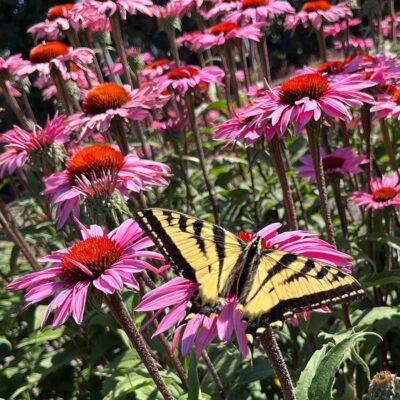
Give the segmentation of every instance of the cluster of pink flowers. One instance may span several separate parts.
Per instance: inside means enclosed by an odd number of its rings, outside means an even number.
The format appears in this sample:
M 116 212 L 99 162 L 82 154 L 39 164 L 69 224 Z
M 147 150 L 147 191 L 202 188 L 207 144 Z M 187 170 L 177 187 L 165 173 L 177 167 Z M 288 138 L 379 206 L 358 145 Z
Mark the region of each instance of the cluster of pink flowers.
M 16 279 L 7 286 L 11 290 L 26 290 L 24 309 L 52 296 L 42 321 L 42 328 L 54 310 L 53 328 L 59 327 L 71 316 L 77 324 L 82 324 L 87 297 L 93 289 L 110 296 L 127 286 L 138 291 L 140 286 L 135 276 L 149 270 L 163 283 L 143 296 L 135 312 L 155 312 L 142 329 L 163 315 L 153 337 L 175 328 L 172 350 L 182 341 L 181 352 L 185 357 L 194 345 L 197 358 L 216 337 L 225 345 L 235 333 L 238 347 L 243 356 L 249 355 L 247 336 L 249 325 L 244 321 L 238 298 L 232 293 L 222 299 L 220 312 L 191 314 L 191 306 L 201 284 L 181 276 L 166 280 L 170 261 L 149 248 L 154 245 L 135 221 L 122 213 L 155 200 L 160 201 L 176 167 L 184 178 L 188 209 L 194 209 L 190 191 L 197 181 L 197 164 L 213 201 L 203 149 L 233 147 L 242 141 L 250 158 L 252 145 L 258 154 L 268 148 L 274 169 L 279 161 L 288 168 L 294 163 L 294 179 L 306 178 L 320 189 L 323 180 L 352 186 L 350 200 L 364 211 L 400 208 L 400 189 L 398 171 L 394 170 L 374 179 L 370 125 L 379 120 L 384 135 L 389 122 L 400 119 L 400 64 L 394 53 L 380 52 L 372 38 L 356 36 L 363 21 L 354 17 L 347 2 L 332 4 L 327 0 L 307 1 L 298 11 L 286 0 L 211 0 L 173 0 L 160 6 L 149 0 L 85 0 L 49 8 L 46 18 L 29 29 L 36 42 L 26 61 L 19 54 L 0 59 L 0 85 L 9 106 L 23 127 L 15 125 L 0 136 L 0 178 L 13 175 L 16 171 L 31 168 L 35 173 L 57 230 L 76 228 L 82 234 L 70 247 L 56 251 L 40 260 L 52 266 Z M 271 81 L 266 36 L 279 15 L 281 27 L 294 33 L 300 25 L 317 35 L 322 61 L 318 64 L 305 66 L 276 84 Z M 352 258 L 318 237 L 317 233 L 295 228 L 279 233 L 282 223 L 271 223 L 256 233 L 239 233 L 239 237 L 247 243 L 259 235 L 265 249 L 282 251 L 309 258 L 351 274 Z M 140 47 L 125 47 L 119 23 L 139 13 L 155 19 L 166 33 L 171 50 L 168 54 L 144 52 Z M 47 119 L 45 127 L 36 124 L 22 83 L 30 79 L 45 99 L 66 112 Z M 108 228 L 97 225 L 83 226 L 90 207 L 111 205 L 122 212 L 109 215 Z M 283 160 L 285 139 L 303 141 L 305 132 L 308 136 L 310 153 L 303 152 L 294 160 Z M 182 17 L 192 17 L 197 25 L 192 32 L 179 33 Z M 333 48 L 344 53 L 342 58 L 333 52 L 335 58 L 325 59 L 325 39 L 333 40 Z M 378 28 L 387 38 L 393 32 L 391 24 L 400 20 L 383 19 Z M 356 152 L 359 139 L 349 138 L 361 126 L 368 143 Z M 386 134 L 383 143 L 396 149 L 395 139 Z M 189 63 L 179 58 L 188 49 L 194 53 Z M 179 167 L 158 161 L 179 159 Z M 143 259 L 156 260 L 164 265 L 156 268 Z M 302 317 L 309 320 L 311 311 L 302 307 Z M 297 316 L 292 314 L 289 323 L 298 324 Z M 317 143 L 313 147 L 310 138 L 316 133 Z M 330 312 L 327 306 L 312 311 Z M 110 53 L 112 39 L 116 54 Z M 219 147 L 211 140 L 224 142 Z M 221 160 L 211 153 L 216 164 Z M 57 163 L 49 163 L 51 156 Z

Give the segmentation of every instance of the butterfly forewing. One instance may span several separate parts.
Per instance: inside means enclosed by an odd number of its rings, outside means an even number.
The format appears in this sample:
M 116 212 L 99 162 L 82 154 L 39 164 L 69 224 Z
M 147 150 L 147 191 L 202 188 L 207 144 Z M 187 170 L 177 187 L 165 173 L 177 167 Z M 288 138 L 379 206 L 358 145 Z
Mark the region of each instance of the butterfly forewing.
M 153 240 L 168 261 L 174 265 L 182 276 L 200 284 L 199 296 L 202 302 L 212 305 L 216 304 L 222 296 L 226 296 L 231 288 L 235 275 L 235 271 L 242 265 L 244 242 L 233 234 L 216 225 L 178 212 L 161 209 L 146 209 L 136 212 L 136 220 L 142 228 Z
M 364 291 L 354 277 L 341 271 L 340 269 L 319 263 L 311 259 L 280 251 L 267 251 L 263 250 L 259 258 L 259 262 L 248 275 L 244 290 L 239 295 L 240 302 L 243 306 L 243 316 L 256 324 L 278 321 L 294 313 L 314 309 L 331 304 L 348 302 L 363 295 Z

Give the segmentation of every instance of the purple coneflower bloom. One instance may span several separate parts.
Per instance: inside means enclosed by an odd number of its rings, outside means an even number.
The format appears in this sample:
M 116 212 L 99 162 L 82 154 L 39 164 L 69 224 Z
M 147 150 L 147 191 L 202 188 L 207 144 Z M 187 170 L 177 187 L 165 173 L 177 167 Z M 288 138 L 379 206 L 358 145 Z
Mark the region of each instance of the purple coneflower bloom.
M 165 260 L 160 254 L 145 249 L 153 245 L 151 240 L 142 236 L 143 232 L 134 220 L 128 219 L 110 233 L 106 234 L 103 228 L 97 225 L 91 225 L 89 229 L 78 222 L 81 230 L 82 240 L 69 248 L 56 251 L 40 260 L 42 262 L 49 262 L 53 264 L 51 267 L 17 278 L 6 287 L 10 290 L 28 290 L 24 297 L 27 302 L 25 309 L 51 296 L 55 296 L 46 309 L 41 324 L 43 329 L 50 314 L 54 310 L 53 328 L 60 327 L 71 315 L 78 325 L 82 322 L 89 288 L 93 288 L 107 295 L 122 290 L 124 284 L 138 291 L 138 283 L 133 274 L 142 272 L 146 268 L 158 274 L 158 270 L 140 258 Z
M 194 46 L 196 50 L 201 48 L 205 49 L 209 49 L 215 46 L 221 46 L 227 42 L 236 39 L 247 39 L 257 41 L 261 39 L 262 35 L 261 31 L 262 23 L 255 23 L 244 26 L 240 26 L 233 22 L 225 21 L 211 27 L 195 40 Z
M 45 179 L 45 189 L 42 193 L 51 197 L 51 205 L 57 205 L 57 228 L 63 227 L 71 211 L 75 217 L 79 215 L 80 201 L 81 197 L 88 199 L 104 199 L 109 197 L 115 190 L 119 191 L 123 198 L 127 199 L 129 191 L 137 192 L 150 190 L 152 186 L 165 186 L 169 183 L 164 179 L 170 175 L 170 170 L 168 166 L 158 162 L 140 159 L 136 154 L 130 154 L 125 156 L 118 150 L 106 144 L 97 144 L 85 147 L 78 151 L 66 162 L 67 168 L 62 172 L 57 172 Z
M 151 0 L 134 0 L 136 1 L 128 0 L 86 0 L 81 4 L 81 8 L 83 11 L 88 10 L 95 10 L 99 15 L 109 17 L 113 15 L 118 12 L 122 19 L 126 21 L 127 15 L 133 15 L 138 13 L 142 13 L 151 16 L 150 8 L 153 4 Z M 81 11 L 78 7 L 76 10 L 77 13 Z
M 336 79 L 333 83 L 319 73 L 311 73 L 296 76 L 287 80 L 279 87 L 270 89 L 264 96 L 254 99 L 253 104 L 248 110 L 243 113 L 243 117 L 253 117 L 253 123 L 260 124 L 265 124 L 267 119 L 273 127 L 278 127 L 281 135 L 285 133 L 289 125 L 293 124 L 296 135 L 312 120 L 317 121 L 326 116 L 349 121 L 352 117 L 348 107 L 359 107 L 365 103 L 373 103 L 373 97 L 360 91 L 376 84 L 363 79 L 358 75 L 345 76 L 341 79 Z
M 338 175 L 346 179 L 350 178 L 350 174 L 362 172 L 362 169 L 358 166 L 367 162 L 366 157 L 362 155 L 358 156 L 351 148 L 340 148 L 331 153 L 326 153 L 325 149 L 321 147 L 320 151 L 324 173 L 327 178 L 331 175 Z M 303 165 L 297 168 L 300 177 L 309 177 L 311 182 L 316 182 L 316 177 L 312 157 L 309 155 L 304 157 L 300 160 Z
M 278 130 L 277 126 L 273 128 L 269 122 L 262 125 L 260 124 L 252 123 L 254 117 L 248 117 L 243 115 L 250 106 L 234 110 L 235 116 L 216 126 L 213 138 L 215 140 L 227 140 L 229 144 L 233 144 L 239 141 L 244 141 L 246 147 L 255 143 L 258 139 L 264 135 L 267 141 L 269 141 L 274 137 Z
M 187 310 L 200 285 L 185 278 L 177 277 L 146 294 L 139 305 L 134 310 L 139 311 L 156 311 L 155 317 L 170 307 L 169 311 L 163 318 L 153 336 L 157 335 L 177 325 L 179 325 L 175 332 L 173 343 L 176 346 L 182 333 L 182 343 L 181 350 L 183 355 L 187 355 L 193 344 L 196 349 L 196 357 L 200 356 L 202 351 L 218 336 L 222 343 L 226 343 L 235 331 L 237 341 L 242 355 L 247 356 L 249 352 L 246 336 L 247 323 L 243 322 L 239 302 L 232 293 L 223 303 L 219 314 L 213 313 L 209 315 L 200 314 L 188 315 Z M 333 246 L 318 238 L 318 234 L 300 230 L 278 233 L 282 225 L 278 222 L 265 227 L 257 233 L 263 239 L 263 247 L 280 250 L 311 258 L 329 265 L 347 267 L 351 265 L 351 257 L 337 250 Z M 254 234 L 248 233 L 242 233 L 238 235 L 245 241 L 250 241 L 254 238 Z M 346 267 L 345 271 L 350 272 Z M 307 312 L 303 315 L 308 316 Z
M 392 206 L 396 208 L 400 208 L 400 191 L 399 178 L 397 174 L 396 174 L 391 177 L 385 176 L 381 178 L 372 179 L 371 184 L 371 189 L 370 193 L 362 192 L 353 192 L 351 195 L 352 200 L 359 206 L 366 206 L 366 209 L 383 209 Z
M 151 111 L 155 109 L 164 106 L 168 100 L 169 96 L 162 95 L 151 86 L 145 86 L 139 89 L 132 90 L 129 85 L 122 86 L 115 83 L 103 83 L 88 91 L 83 101 L 83 112 L 77 113 L 69 118 L 71 129 L 81 132 L 80 139 L 82 140 L 95 131 L 106 132 L 110 127 L 111 123 L 114 118 L 121 118 L 124 120 L 142 120 L 151 115 Z
M 290 30 L 295 30 L 300 23 L 306 28 L 311 24 L 316 30 L 320 29 L 323 23 L 323 20 L 332 23 L 336 22 L 343 18 L 347 18 L 352 16 L 352 13 L 346 3 L 340 3 L 335 5 L 331 4 L 326 0 L 317 0 L 304 3 L 302 10 L 294 15 L 287 16 L 285 22 L 285 27 Z
M 158 80 L 160 92 L 170 87 L 176 91 L 179 95 L 184 96 L 189 89 L 194 88 L 202 84 L 210 84 L 208 83 L 220 84 L 224 76 L 224 71 L 217 67 L 213 66 L 201 68 L 197 66 L 183 66 L 171 70 L 165 75 Z
M 269 20 L 280 14 L 288 13 L 293 14 L 295 10 L 287 1 L 275 0 L 242 0 L 239 9 L 233 11 L 226 16 L 226 21 L 232 21 L 237 23 L 242 22 L 248 23 L 255 22 L 260 22 L 265 23 Z
M 72 3 L 67 3 L 54 6 L 49 9 L 47 13 L 47 17 L 45 21 L 35 24 L 29 28 L 27 32 L 32 34 L 36 41 L 45 38 L 49 40 L 59 40 L 65 36 L 65 31 L 71 28 L 69 21 L 75 5 Z
M 35 125 L 33 131 L 29 132 L 17 126 L 0 136 L 0 141 L 5 147 L 4 153 L 0 155 L 0 179 L 7 173 L 10 174 L 14 173 L 16 169 L 23 167 L 28 160 L 36 155 L 39 159 L 42 152 L 48 152 L 53 144 L 62 145 L 69 141 L 71 130 L 68 128 L 66 115 L 60 116 L 56 115 L 53 119 L 48 118 L 45 128 Z
M 20 73 L 30 74 L 37 71 L 41 74 L 48 75 L 50 72 L 50 64 L 54 65 L 63 75 L 68 73 L 70 69 L 70 62 L 77 67 L 82 69 L 86 68 L 86 65 L 93 62 L 94 52 L 92 49 L 83 47 L 74 49 L 69 47 L 61 42 L 53 41 L 43 43 L 31 49 L 30 54 L 30 64 L 20 69 Z

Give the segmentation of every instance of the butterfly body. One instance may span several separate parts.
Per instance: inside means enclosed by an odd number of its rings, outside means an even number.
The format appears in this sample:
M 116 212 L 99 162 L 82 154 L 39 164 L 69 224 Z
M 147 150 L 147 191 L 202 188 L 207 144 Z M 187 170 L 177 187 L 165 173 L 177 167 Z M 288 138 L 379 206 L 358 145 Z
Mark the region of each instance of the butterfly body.
M 249 323 L 249 329 L 254 331 L 259 327 L 279 322 L 296 313 L 338 303 L 346 303 L 362 296 L 364 292 L 358 282 L 350 275 L 335 267 L 322 264 L 313 259 L 278 250 L 264 248 L 262 237 L 256 236 L 249 244 L 217 225 L 174 211 L 159 209 L 147 209 L 136 212 L 136 220 L 142 228 L 152 239 L 166 258 L 175 268 L 179 275 L 199 284 L 199 289 L 192 300 L 191 311 L 206 313 L 219 312 L 226 298 L 230 295 L 236 295 L 243 317 Z

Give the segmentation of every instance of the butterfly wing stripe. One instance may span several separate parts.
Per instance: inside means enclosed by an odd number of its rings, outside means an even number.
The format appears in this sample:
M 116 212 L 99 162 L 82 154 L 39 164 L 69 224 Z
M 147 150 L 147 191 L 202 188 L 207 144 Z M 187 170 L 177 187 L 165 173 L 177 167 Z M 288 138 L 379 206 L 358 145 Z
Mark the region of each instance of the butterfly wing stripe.
M 155 242 L 166 259 L 173 262 L 173 263 L 184 275 L 186 277 L 196 283 L 196 276 L 191 266 L 183 256 L 180 251 L 171 238 L 166 232 L 151 210 L 143 210 L 136 213 L 140 218 L 136 219 L 139 224 L 146 234 L 150 236 Z
M 204 225 L 203 221 L 199 220 L 197 220 L 193 222 L 194 237 L 198 246 L 199 250 L 204 254 L 206 254 L 205 249 L 205 243 L 204 238 L 201 237 L 201 235 L 202 229 Z
M 297 260 L 297 256 L 293 254 L 289 253 L 285 253 L 279 260 L 274 260 L 275 264 L 269 271 L 257 290 L 250 299 L 246 301 L 250 301 L 254 299 L 259 293 L 267 283 L 269 281 L 276 275 L 280 273 L 284 270 L 292 263 Z M 267 255 L 263 257 L 267 257 L 269 255 Z
M 347 303 L 362 296 L 364 292 L 358 282 L 352 282 L 354 283 L 341 286 L 337 288 L 317 293 L 280 301 L 279 303 L 268 312 L 271 321 L 280 320 L 285 313 L 289 311 L 293 313 L 296 313 L 304 311 L 308 311 L 328 305 L 333 305 L 339 303 Z
M 214 239 L 215 243 L 216 250 L 219 261 L 219 270 L 217 288 L 218 286 L 218 291 L 220 292 L 222 271 L 224 266 L 225 252 L 225 234 L 224 230 L 220 228 L 216 225 L 214 225 L 213 230 Z
M 218 226 L 178 212 L 160 209 L 139 210 L 136 214 L 141 227 L 145 230 L 159 247 L 165 256 L 176 268 L 182 276 L 200 284 L 199 293 L 200 303 L 204 304 L 213 305 L 219 301 L 222 292 L 226 295 L 230 293 L 235 276 L 235 271 L 241 266 L 243 250 L 246 246 L 240 238 Z
M 286 280 L 285 283 L 290 283 L 303 277 L 315 268 L 315 264 L 313 260 L 308 258 L 304 266 L 300 271 L 295 273 Z
M 364 292 L 359 283 L 351 276 L 337 268 L 321 264 L 313 260 L 298 256 L 284 257 L 287 253 L 279 251 L 263 252 L 259 263 L 254 273 L 249 273 L 246 288 L 238 299 L 243 306 L 243 317 L 248 319 L 252 329 L 264 324 L 281 320 L 291 314 L 307 310 L 312 310 L 327 305 L 349 302 L 354 299 L 361 297 Z

